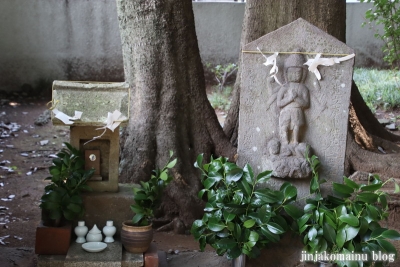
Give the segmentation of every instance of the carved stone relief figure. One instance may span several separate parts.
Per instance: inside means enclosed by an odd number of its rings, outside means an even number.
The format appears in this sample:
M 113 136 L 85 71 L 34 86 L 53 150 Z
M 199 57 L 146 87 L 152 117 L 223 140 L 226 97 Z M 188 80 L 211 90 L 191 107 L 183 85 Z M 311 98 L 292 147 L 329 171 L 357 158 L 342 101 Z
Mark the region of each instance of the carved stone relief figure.
M 269 154 L 265 163 L 273 172 L 274 176 L 284 178 L 305 178 L 309 177 L 311 173 L 311 169 L 305 157 L 308 145 L 301 140 L 301 131 L 306 127 L 306 120 L 304 112 L 310 105 L 310 95 L 309 90 L 304 82 L 307 76 L 307 70 L 304 66 L 305 59 L 303 55 L 298 53 L 293 53 L 284 61 L 284 75 L 286 82 L 274 88 L 271 78 L 266 81 L 271 94 L 268 104 L 272 104 L 276 98 L 276 104 L 279 109 L 279 140 L 274 138 L 268 142 L 268 148 Z

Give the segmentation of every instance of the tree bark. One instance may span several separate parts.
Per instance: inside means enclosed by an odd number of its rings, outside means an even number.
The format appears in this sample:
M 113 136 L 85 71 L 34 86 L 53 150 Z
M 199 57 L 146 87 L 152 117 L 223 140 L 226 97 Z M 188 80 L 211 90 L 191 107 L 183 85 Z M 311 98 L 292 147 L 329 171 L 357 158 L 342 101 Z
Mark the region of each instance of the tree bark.
M 152 171 L 157 166 L 164 165 L 171 149 L 179 160 L 173 171 L 174 180 L 166 189 L 162 216 L 170 220 L 175 216 L 181 219 L 186 227 L 190 227 L 193 220 L 199 217 L 203 212 L 202 201 L 197 198 L 197 194 L 201 188 L 200 175 L 193 165 L 198 154 L 204 153 L 206 158 L 212 155 L 221 155 L 233 158 L 236 151 L 224 134 L 213 109 L 207 99 L 203 71 L 195 32 L 192 0 L 117 0 L 118 15 L 123 52 L 125 77 L 130 86 L 131 93 L 130 116 L 129 123 L 122 136 L 121 149 L 120 182 L 136 182 L 149 179 Z

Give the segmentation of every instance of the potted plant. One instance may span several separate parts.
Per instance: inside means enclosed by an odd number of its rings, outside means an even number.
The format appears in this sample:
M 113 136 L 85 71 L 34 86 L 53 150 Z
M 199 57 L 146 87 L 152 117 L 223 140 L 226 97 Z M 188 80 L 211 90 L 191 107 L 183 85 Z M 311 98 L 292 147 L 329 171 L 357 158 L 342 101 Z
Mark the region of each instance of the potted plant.
M 175 166 L 177 159 L 172 160 L 173 152 L 170 150 L 170 158 L 166 165 L 162 168 L 156 168 L 153 172 L 150 179 L 145 182 L 141 181 L 139 187 L 133 187 L 134 201 L 136 202 L 130 206 L 132 210 L 135 214 L 131 220 L 123 222 L 121 233 L 121 241 L 124 247 L 128 252 L 135 253 L 144 253 L 148 248 L 153 238 L 152 221 L 154 217 L 154 213 L 160 206 L 164 188 L 172 181 L 173 177 L 169 174 L 169 170 Z
M 36 232 L 36 239 L 35 252 L 38 254 L 66 254 L 68 250 L 71 236 L 71 221 L 84 215 L 84 208 L 81 193 L 83 191 L 91 191 L 91 189 L 86 183 L 94 173 L 94 169 L 88 170 L 84 170 L 84 159 L 81 152 L 68 143 L 64 143 L 65 147 L 57 154 L 57 158 L 53 159 L 53 164 L 49 169 L 51 176 L 44 179 L 51 181 L 45 188 L 45 192 L 41 198 L 41 203 L 39 207 L 42 209 L 42 221 Z
M 269 180 L 271 176 L 271 171 L 265 171 L 255 177 L 249 164 L 242 168 L 222 157 L 215 159 L 211 158 L 210 163 L 202 165 L 203 155 L 199 155 L 194 166 L 201 170 L 203 188 L 197 196 L 206 200 L 203 219 L 194 221 L 191 232 L 195 239 L 199 241 L 202 252 L 207 244 L 211 245 L 216 251 L 218 255 L 226 254 L 228 259 L 233 259 L 234 264 L 238 262 L 244 265 L 245 255 L 254 258 L 260 255 L 261 248 L 272 242 L 278 242 L 283 234 L 289 229 L 286 219 L 282 216 L 281 211 L 294 209 L 292 203 L 297 197 L 297 188 L 286 181 L 278 191 L 267 188 L 259 188 L 258 185 Z
M 313 172 L 310 187 L 310 193 L 314 196 L 307 199 L 303 210 L 304 214 L 300 216 L 292 216 L 297 222 L 297 231 L 302 237 L 305 247 L 302 257 L 306 254 L 309 260 L 324 262 L 321 265 L 327 262 L 342 266 L 352 267 L 371 266 L 373 261 L 375 266 L 383 266 L 384 261 L 393 261 L 396 254 L 396 249 L 387 239 L 400 240 L 400 234 L 396 231 L 382 227 L 379 223 L 388 218 L 388 194 L 380 189 L 391 179 L 384 182 L 376 175 L 370 175 L 366 184 L 359 184 L 344 176 L 344 184 L 332 183 L 334 196 L 329 195 L 325 198 L 321 196 L 320 184 L 327 182 L 319 178 L 317 170 L 319 165 L 318 157 L 314 156 L 309 159 Z M 400 188 L 395 183 L 396 193 Z

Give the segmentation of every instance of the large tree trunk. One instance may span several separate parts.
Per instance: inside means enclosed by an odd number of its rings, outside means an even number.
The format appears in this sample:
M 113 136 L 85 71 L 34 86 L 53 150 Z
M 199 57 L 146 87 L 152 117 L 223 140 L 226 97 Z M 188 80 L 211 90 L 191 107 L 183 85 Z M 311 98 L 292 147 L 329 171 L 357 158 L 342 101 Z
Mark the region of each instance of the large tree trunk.
M 345 43 L 346 13 L 346 0 L 340 0 L 282 0 L 278 1 L 270 0 L 248 0 L 246 5 L 241 40 L 241 47 L 248 43 L 301 17 Z M 355 83 L 353 83 L 351 95 L 352 107 L 349 118 L 349 129 L 346 154 L 346 176 L 357 170 L 361 171 L 378 173 L 387 176 L 399 176 L 400 170 L 400 159 L 399 148 L 395 142 L 400 142 L 400 136 L 394 135 L 382 127 L 367 106 L 361 96 Z M 241 75 L 241 54 L 240 54 L 238 73 L 234 87 L 232 103 L 224 125 L 224 131 L 232 143 L 237 146 L 238 124 Z
M 170 219 L 174 216 L 179 217 L 188 228 L 194 219 L 199 217 L 202 212 L 202 203 L 196 196 L 201 187 L 200 177 L 193 165 L 198 154 L 204 153 L 206 158 L 213 154 L 234 158 L 236 149 L 229 143 L 206 96 L 204 76 L 195 31 L 191 0 L 117 0 L 118 14 L 123 51 L 125 78 L 131 89 L 130 122 L 123 134 L 121 144 L 122 148 L 120 168 L 120 182 L 137 182 L 148 179 L 154 167 L 165 164 L 171 149 L 179 161 L 173 171 L 174 181 L 166 189 L 166 201 L 164 201 L 164 217 Z

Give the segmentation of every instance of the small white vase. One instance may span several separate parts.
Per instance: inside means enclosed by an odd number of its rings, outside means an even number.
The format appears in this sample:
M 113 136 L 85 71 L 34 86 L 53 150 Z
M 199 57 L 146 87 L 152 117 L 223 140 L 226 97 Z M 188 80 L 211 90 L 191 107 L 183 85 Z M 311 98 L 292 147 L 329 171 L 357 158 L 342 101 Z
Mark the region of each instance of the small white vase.
M 106 226 L 104 226 L 103 231 L 104 235 L 106 236 L 104 240 L 105 243 L 110 243 L 114 242 L 114 240 L 113 236 L 116 232 L 116 228 L 117 227 L 113 226 L 113 220 L 112 222 L 111 220 L 106 222 Z
M 98 229 L 96 223 L 91 230 L 89 232 L 86 237 L 87 242 L 101 242 L 102 240 L 102 235 L 100 230 Z
M 84 221 L 78 221 L 78 227 L 77 225 L 74 229 L 74 231 L 77 237 L 76 242 L 79 243 L 84 243 L 86 242 L 85 235 L 86 235 L 88 231 L 88 227 L 86 226 Z

